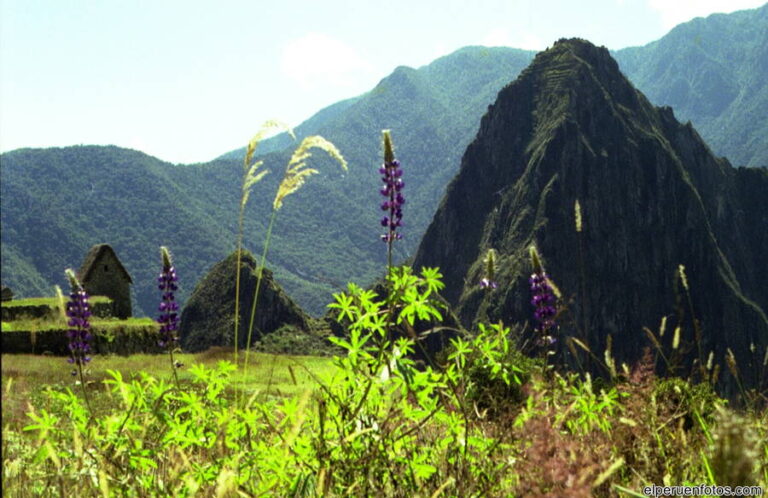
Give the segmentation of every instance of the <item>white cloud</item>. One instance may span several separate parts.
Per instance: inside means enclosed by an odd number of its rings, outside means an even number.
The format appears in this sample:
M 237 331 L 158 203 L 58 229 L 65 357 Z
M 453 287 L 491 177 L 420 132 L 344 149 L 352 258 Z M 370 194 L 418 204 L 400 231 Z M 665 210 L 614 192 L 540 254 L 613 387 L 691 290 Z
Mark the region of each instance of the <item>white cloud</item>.
M 344 43 L 323 33 L 311 32 L 290 42 L 282 49 L 281 70 L 285 76 L 295 81 L 303 88 L 308 90 L 323 87 L 334 87 L 351 88 L 357 86 L 359 81 L 373 72 L 373 65 L 369 62 L 351 46 Z
M 497 46 L 505 46 L 522 49 L 531 50 L 542 50 L 546 45 L 539 37 L 532 33 L 524 30 L 511 32 L 510 30 L 502 28 L 495 28 L 486 34 L 480 42 L 481 45 L 490 47 Z
M 651 9 L 656 10 L 660 14 L 663 27 L 666 29 L 670 29 L 680 23 L 686 22 L 696 17 L 702 17 L 707 16 L 713 13 L 729 13 L 734 11 L 759 7 L 764 3 L 764 0 L 648 0 L 648 4 Z
M 508 46 L 511 42 L 511 38 L 507 29 L 497 28 L 490 32 L 482 39 L 480 43 L 481 45 L 490 47 L 497 46 Z

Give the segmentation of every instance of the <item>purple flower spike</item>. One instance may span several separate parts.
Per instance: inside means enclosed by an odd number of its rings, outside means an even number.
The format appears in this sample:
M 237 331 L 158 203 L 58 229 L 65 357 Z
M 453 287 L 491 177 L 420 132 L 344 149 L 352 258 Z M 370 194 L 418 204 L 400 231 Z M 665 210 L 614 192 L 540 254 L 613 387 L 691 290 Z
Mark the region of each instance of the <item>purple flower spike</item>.
M 394 158 L 389 131 L 384 131 L 385 162 L 379 171 L 382 175 L 382 181 L 385 186 L 380 189 L 380 193 L 387 199 L 381 205 L 381 210 L 388 211 L 388 215 L 381 219 L 381 225 L 388 229 L 388 233 L 382 235 L 381 239 L 385 242 L 389 243 L 393 241 L 402 239 L 402 235 L 397 233 L 397 229 L 402 227 L 402 206 L 406 203 L 401 191 L 405 185 L 401 178 L 403 173 L 398 160 Z
M 177 332 L 179 327 L 179 307 L 175 300 L 175 296 L 174 292 L 178 290 L 177 286 L 178 278 L 169 252 L 166 247 L 161 247 L 161 252 L 163 268 L 158 278 L 159 289 L 162 293 L 162 300 L 158 308 L 160 315 L 157 321 L 160 325 L 160 337 L 157 344 L 162 348 L 168 348 L 173 349 L 178 342 Z
M 77 366 L 81 367 L 90 361 L 90 355 L 91 347 L 89 343 L 93 338 L 89 331 L 90 327 L 89 318 L 91 315 L 90 306 L 88 301 L 89 297 L 72 270 L 68 269 L 66 273 L 70 281 L 71 289 L 70 298 L 66 305 L 66 313 L 69 329 L 66 334 L 69 340 L 68 347 L 70 354 L 68 362 Z
M 556 297 L 548 276 L 542 265 L 535 248 L 531 247 L 531 255 L 534 268 L 534 272 L 529 279 L 529 281 L 532 297 L 531 303 L 534 308 L 534 317 L 538 324 L 537 329 L 541 334 L 542 338 L 550 337 L 545 333 L 556 327 L 556 323 L 555 318 L 557 311 L 555 306 L 556 302 Z M 547 341 L 551 345 L 555 343 L 552 341 Z

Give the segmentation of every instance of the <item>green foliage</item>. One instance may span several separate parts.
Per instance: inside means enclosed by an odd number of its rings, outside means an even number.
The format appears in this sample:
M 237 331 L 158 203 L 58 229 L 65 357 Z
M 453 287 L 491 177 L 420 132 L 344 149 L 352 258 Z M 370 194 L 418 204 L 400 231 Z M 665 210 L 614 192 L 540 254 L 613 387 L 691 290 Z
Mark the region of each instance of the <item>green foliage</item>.
M 449 362 L 446 373 L 464 393 L 467 400 L 475 405 L 477 409 L 497 414 L 507 410 L 524 400 L 524 395 L 521 389 L 522 385 L 526 384 L 535 365 L 535 361 L 525 356 L 518 350 L 514 348 L 510 340 L 511 331 L 501 324 L 485 325 L 479 323 L 479 333 L 473 338 L 468 340 L 457 338 L 453 340 L 447 358 Z
M 396 337 L 392 333 L 398 325 L 412 326 L 418 320 L 442 317 L 434 294 L 443 287 L 438 270 L 426 268 L 418 277 L 406 267 L 391 269 L 387 281 L 388 294 L 382 299 L 373 292 L 350 284 L 348 293 L 339 293 L 330 307 L 338 311 L 338 320 L 348 325 L 349 339 L 331 338 L 333 342 L 347 350 L 347 355 L 336 360 L 342 375 L 324 390 L 318 408 L 320 431 L 313 444 L 320 450 L 322 466 L 318 487 L 334 494 L 363 494 L 408 495 L 450 488 L 459 494 L 494 493 L 504 481 L 502 471 L 507 465 L 492 458 L 503 447 L 485 434 L 471 419 L 471 401 L 465 386 L 473 384 L 472 373 L 487 369 L 494 380 L 499 379 L 509 385 L 521 369 L 498 362 L 508 351 L 506 336 L 502 334 L 497 341 L 487 341 L 490 335 L 484 332 L 471 342 L 459 342 L 460 352 L 452 356 L 453 363 L 437 370 L 428 366 L 419 370 L 411 357 L 419 339 L 411 335 Z
M 706 425 L 686 427 L 676 400 L 667 397 L 668 393 L 692 391 L 688 406 L 705 407 L 710 395 L 681 381 L 644 380 L 642 384 L 599 387 L 575 375 L 546 375 L 536 364 L 513 369 L 506 361 L 497 371 L 517 375 L 525 389 L 525 405 L 501 404 L 495 417 L 488 417 L 464 391 L 480 371 L 493 372 L 506 351 L 508 331 L 502 326 L 485 326 L 474 339 L 464 338 L 444 369 L 418 368 L 409 357 L 414 348 L 413 338 L 390 339 L 379 317 L 419 300 L 423 313 L 431 314 L 425 275 L 418 276 L 412 287 L 381 297 L 354 286 L 336 298 L 350 332 L 349 340 L 338 340 L 346 353 L 336 358 L 333 377 L 312 374 L 319 383 L 288 398 L 263 397 L 261 389 L 246 391 L 244 404 L 235 403 L 236 367 L 228 362 L 194 364 L 184 370 L 180 387 L 151 374 L 127 375 L 109 368 L 91 414 L 70 388 L 52 384 L 39 395 L 30 396 L 23 431 L 8 422 L 3 429 L 3 488 L 8 496 L 234 496 L 238 495 L 343 496 L 615 496 L 616 490 L 634 492 L 649 484 L 768 484 L 767 418 L 764 412 L 737 416 L 721 407 Z M 3 398 L 17 386 L 10 382 L 3 359 Z M 296 377 L 305 369 L 299 364 L 294 366 Z M 388 279 L 404 281 L 403 272 Z M 212 357 L 229 355 L 222 351 L 209 353 Z M 496 342 L 496 348 L 484 347 L 485 342 Z
M 595 392 L 591 377 L 588 373 L 584 381 L 580 381 L 573 375 L 568 383 L 562 378 L 558 379 L 565 391 L 569 393 L 569 397 L 573 400 L 565 412 L 561 420 L 565 420 L 565 424 L 573 434 L 586 433 L 596 429 L 608 434 L 612 427 L 612 421 L 620 408 L 619 399 L 621 395 L 614 387 L 600 389 L 600 392 Z
M 723 401 L 717 396 L 710 385 L 705 383 L 695 384 L 677 377 L 660 380 L 655 387 L 653 394 L 655 402 L 672 408 L 685 417 L 685 423 L 689 425 L 700 424 L 704 428 L 713 421 L 716 414 L 716 410 L 724 405 Z
M 394 256 L 400 261 L 412 254 L 436 207 L 444 187 L 458 168 L 460 157 L 476 131 L 478 121 L 499 90 L 532 59 L 533 52 L 475 47 L 464 49 L 417 70 L 400 68 L 369 93 L 323 110 L 296 129 L 297 140 L 320 133 L 344 152 L 350 172 L 338 170 L 331 159 L 317 156 L 316 169 L 325 172 L 304 188 L 301 196 L 284 205 L 282 217 L 291 223 L 278 223 L 272 238 L 273 251 L 266 266 L 273 269 L 278 280 L 305 310 L 321 314 L 332 293 L 343 288 L 346 281 L 373 282 L 385 261 L 378 238 L 377 179 L 372 173 L 380 161 L 378 138 L 381 129 L 390 128 L 397 135 L 399 159 L 414 166 L 409 172 L 408 234 Z M 169 164 L 139 152 L 113 147 L 82 146 L 41 150 L 25 149 L 3 154 L 0 185 L 2 204 L 2 280 L 20 296 L 45 295 L 54 284 L 65 285 L 59 277 L 62 268 L 79 265 L 88 249 L 95 243 L 110 242 L 133 278 L 135 315 L 151 314 L 156 306 L 155 263 L 150 250 L 160 244 L 174 247 L 182 282 L 177 298 L 183 306 L 197 282 L 210 267 L 232 251 L 238 228 L 232 217 L 242 198 L 244 148 L 230 158 L 186 166 Z M 258 192 L 276 192 L 281 174 L 263 176 L 248 200 L 244 223 L 244 246 L 258 254 L 264 246 L 264 237 L 274 198 Z M 295 145 L 287 134 L 263 141 L 251 164 L 263 161 L 262 168 L 277 171 L 288 162 Z M 73 193 L 91 208 L 69 215 Z M 167 219 L 174 219 L 174 230 L 167 230 Z M 308 243 L 306 234 L 318 234 Z

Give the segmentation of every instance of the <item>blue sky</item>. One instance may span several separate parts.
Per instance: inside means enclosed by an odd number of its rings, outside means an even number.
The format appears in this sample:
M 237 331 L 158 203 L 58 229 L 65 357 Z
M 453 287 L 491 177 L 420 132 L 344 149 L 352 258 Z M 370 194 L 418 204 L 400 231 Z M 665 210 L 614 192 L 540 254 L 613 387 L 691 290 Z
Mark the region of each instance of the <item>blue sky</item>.
M 0 152 L 23 147 L 45 147 L 81 144 L 112 144 L 137 149 L 173 163 L 203 162 L 245 144 L 264 120 L 276 118 L 295 126 L 326 105 L 367 91 L 399 65 L 418 67 L 464 46 L 478 45 L 544 49 L 560 37 L 578 36 L 612 49 L 646 44 L 659 38 L 677 24 L 702 15 L 759 7 L 765 0 L 584 0 L 579 2 L 546 0 L 403 1 L 338 0 L 283 2 L 232 0 L 0 0 Z

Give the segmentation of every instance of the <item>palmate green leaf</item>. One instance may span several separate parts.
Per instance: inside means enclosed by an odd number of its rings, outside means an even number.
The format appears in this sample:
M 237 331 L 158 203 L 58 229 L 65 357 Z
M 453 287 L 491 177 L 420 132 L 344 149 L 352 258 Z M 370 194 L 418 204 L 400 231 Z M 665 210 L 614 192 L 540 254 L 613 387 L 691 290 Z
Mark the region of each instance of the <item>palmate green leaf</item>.
M 433 292 L 438 292 L 443 289 L 445 286 L 441 279 L 444 276 L 440 273 L 439 268 L 422 268 L 422 277 L 424 282 L 427 286 L 427 296 Z
M 342 292 L 343 293 L 337 293 L 333 295 L 337 302 L 329 304 L 327 308 L 334 309 L 339 309 L 339 315 L 336 320 L 340 322 L 346 317 L 349 321 L 354 321 L 353 311 L 352 310 L 353 298 Z
M 33 411 L 27 413 L 27 416 L 37 423 L 28 425 L 23 428 L 24 431 L 39 431 L 39 439 L 44 439 L 48 432 L 54 430 L 60 418 L 54 414 L 48 413 L 46 409 L 41 409 L 41 415 L 37 415 L 37 413 Z

